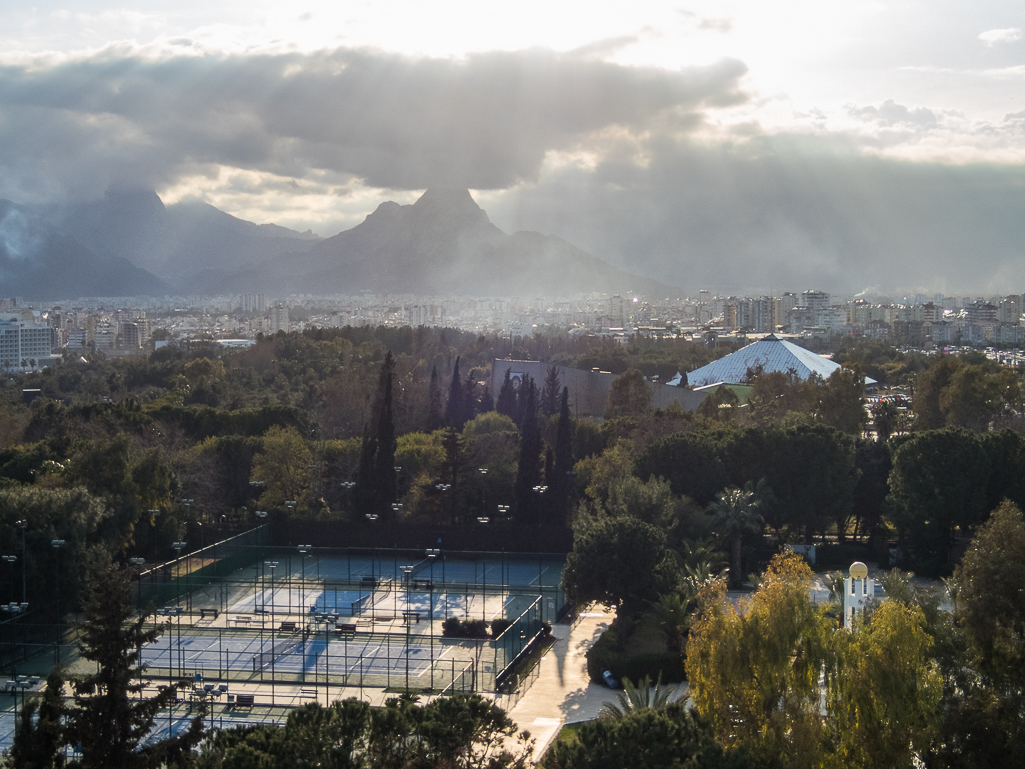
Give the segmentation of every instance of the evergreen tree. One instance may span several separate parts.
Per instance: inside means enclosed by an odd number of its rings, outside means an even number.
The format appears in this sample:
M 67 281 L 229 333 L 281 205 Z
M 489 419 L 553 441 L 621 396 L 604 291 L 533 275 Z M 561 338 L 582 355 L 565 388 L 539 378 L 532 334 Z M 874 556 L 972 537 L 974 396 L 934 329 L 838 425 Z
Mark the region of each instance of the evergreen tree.
M 377 440 L 371 433 L 368 425 L 365 425 L 363 434 L 355 487 L 353 491 L 353 500 L 354 512 L 358 517 L 375 511 L 376 496 L 375 489 L 375 476 L 377 449 Z
M 546 476 L 549 517 L 551 525 L 565 525 L 573 483 L 572 424 L 568 403 L 568 388 L 564 387 L 562 391 L 554 448 L 554 462 L 552 476 Z
M 495 410 L 495 405 L 494 400 L 491 394 L 490 387 L 486 384 L 481 394 L 477 407 L 477 414 L 483 414 Z
M 49 674 L 42 697 L 27 701 L 19 716 L 15 729 L 9 760 L 11 769 L 55 769 L 64 765 L 63 748 L 65 743 L 62 719 L 65 713 L 63 698 L 64 677 L 61 670 L 55 669 Z
M 441 383 L 436 364 L 432 368 L 428 392 L 428 412 L 426 429 L 429 433 L 444 426 L 444 419 L 442 403 Z
M 522 429 L 524 419 L 528 406 L 528 401 L 531 396 L 531 390 L 533 387 L 533 404 L 532 408 L 536 418 L 537 404 L 537 397 L 536 386 L 530 376 L 525 374 L 522 382 L 516 393 L 516 405 L 512 417 L 518 428 Z
M 478 412 L 478 396 L 476 391 L 477 385 L 475 370 L 471 369 L 467 374 L 463 384 L 463 408 L 461 416 L 463 425 L 474 418 Z
M 465 396 L 459 370 L 460 357 L 457 357 L 454 365 L 445 417 L 447 425 L 457 430 L 461 430 L 465 423 Z
M 172 685 L 150 698 L 143 698 L 138 664 L 142 647 L 154 641 L 161 634 L 159 629 L 145 629 L 146 617 L 136 615 L 130 600 L 130 576 L 127 571 L 112 564 L 108 556 L 102 555 L 94 565 L 90 578 L 79 645 L 81 657 L 96 664 L 96 672 L 73 681 L 74 706 L 69 712 L 67 743 L 81 745 L 80 766 L 86 769 L 153 767 L 181 760 L 204 736 L 201 711 L 187 730 L 173 737 L 143 745 L 152 730 L 156 715 L 161 709 L 174 703 L 179 685 Z
M 463 472 L 464 445 L 461 434 L 452 427 L 445 428 L 442 444 L 445 454 L 443 469 L 444 482 L 450 486 L 444 493 L 450 510 L 450 519 L 453 524 L 457 522 L 459 507 L 459 495 L 460 483 Z
M 514 494 L 517 516 L 520 523 L 535 525 L 540 522 L 540 496 L 533 488 L 540 484 L 542 440 L 538 423 L 537 406 L 537 390 L 532 380 L 525 378 L 526 395 L 523 399 L 524 405 L 518 468 L 514 488 Z
M 516 389 L 513 384 L 511 377 L 511 369 L 507 368 L 501 388 L 495 404 L 495 410 L 507 416 L 516 421 L 517 407 L 517 402 Z
M 389 518 L 392 514 L 391 504 L 396 500 L 397 490 L 396 486 L 395 455 L 397 444 L 393 419 L 392 400 L 392 372 L 382 372 L 384 391 L 376 439 L 377 449 L 374 474 L 376 479 L 375 492 L 375 512 Z
M 557 366 L 550 366 L 547 370 L 540 400 L 540 407 L 541 411 L 546 417 L 550 417 L 556 414 L 559 408 L 560 386 L 559 371 Z
M 390 515 L 392 503 L 395 497 L 394 457 L 396 442 L 393 417 L 392 382 L 394 371 L 394 357 L 388 350 L 379 376 L 370 423 L 365 425 L 355 489 L 352 495 L 356 514 L 379 514 Z M 375 427 L 374 432 L 369 428 L 372 423 Z

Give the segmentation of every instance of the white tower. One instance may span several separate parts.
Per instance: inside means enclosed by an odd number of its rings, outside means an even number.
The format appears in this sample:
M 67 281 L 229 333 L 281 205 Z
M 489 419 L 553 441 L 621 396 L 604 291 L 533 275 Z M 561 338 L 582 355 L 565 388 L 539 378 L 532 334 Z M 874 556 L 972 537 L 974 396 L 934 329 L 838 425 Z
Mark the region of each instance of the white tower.
M 844 621 L 844 627 L 851 627 L 855 615 L 864 613 L 865 605 L 874 594 L 874 590 L 870 591 L 869 586 L 874 584 L 874 580 L 868 579 L 868 567 L 863 562 L 854 562 L 849 569 L 849 575 L 845 580 Z

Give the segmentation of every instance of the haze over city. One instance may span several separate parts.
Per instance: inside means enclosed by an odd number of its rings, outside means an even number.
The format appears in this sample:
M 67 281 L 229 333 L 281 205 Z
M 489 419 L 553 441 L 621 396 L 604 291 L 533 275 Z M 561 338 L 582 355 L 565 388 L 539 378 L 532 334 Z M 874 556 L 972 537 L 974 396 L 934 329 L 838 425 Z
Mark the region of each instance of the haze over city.
M 200 200 L 247 221 L 333 236 L 356 225 L 386 200 L 411 205 L 428 187 L 467 188 L 499 229 L 555 235 L 622 270 L 691 292 L 703 287 L 719 293 L 778 292 L 781 287 L 820 286 L 835 292 L 1013 293 L 1025 286 L 1025 207 L 1022 7 L 1009 2 L 756 3 L 632 3 L 600 10 L 584 3 L 419 3 L 43 2 L 0 11 L 0 197 L 27 206 L 69 205 L 100 199 L 111 189 L 155 190 L 165 204 Z

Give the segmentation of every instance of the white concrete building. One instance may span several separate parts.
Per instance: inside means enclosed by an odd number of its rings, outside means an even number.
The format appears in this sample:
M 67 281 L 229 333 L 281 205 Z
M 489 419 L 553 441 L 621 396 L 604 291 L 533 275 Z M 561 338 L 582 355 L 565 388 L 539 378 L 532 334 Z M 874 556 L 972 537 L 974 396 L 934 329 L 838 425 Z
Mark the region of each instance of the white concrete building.
M 8 370 L 20 370 L 32 367 L 32 360 L 37 368 L 51 365 L 60 359 L 52 354 L 58 343 L 57 330 L 45 324 L 23 319 L 19 315 L 11 314 L 0 315 L 0 366 Z

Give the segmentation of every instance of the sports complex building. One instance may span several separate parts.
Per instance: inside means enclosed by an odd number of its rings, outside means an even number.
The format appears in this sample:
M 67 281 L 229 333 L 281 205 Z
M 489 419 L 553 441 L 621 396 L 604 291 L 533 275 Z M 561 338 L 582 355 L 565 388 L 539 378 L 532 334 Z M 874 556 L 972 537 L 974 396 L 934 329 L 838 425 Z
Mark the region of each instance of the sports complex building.
M 133 584 L 133 600 L 150 621 L 165 628 L 162 636 L 142 649 L 143 683 L 155 688 L 186 680 L 176 708 L 157 719 L 162 735 L 186 727 L 196 701 L 206 702 L 212 727 L 285 719 L 289 708 L 313 701 L 324 703 L 351 696 L 370 699 L 367 689 L 392 696 L 402 692 L 435 695 L 474 691 L 500 698 L 520 694 L 530 674 L 523 664 L 530 644 L 541 636 L 543 622 L 557 622 L 569 609 L 560 585 L 565 554 L 398 548 L 339 547 L 271 544 L 270 527 L 263 526 L 140 572 Z M 23 616 L 20 627 L 5 628 L 4 670 L 11 688 L 33 691 L 58 660 L 73 674 L 87 672 L 91 663 L 79 658 L 73 621 L 44 627 Z M 483 620 L 493 631 L 485 637 L 467 638 L 443 634 L 443 623 L 450 620 Z M 9 745 L 14 724 L 12 711 L 0 712 L 0 745 Z

